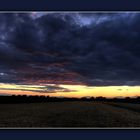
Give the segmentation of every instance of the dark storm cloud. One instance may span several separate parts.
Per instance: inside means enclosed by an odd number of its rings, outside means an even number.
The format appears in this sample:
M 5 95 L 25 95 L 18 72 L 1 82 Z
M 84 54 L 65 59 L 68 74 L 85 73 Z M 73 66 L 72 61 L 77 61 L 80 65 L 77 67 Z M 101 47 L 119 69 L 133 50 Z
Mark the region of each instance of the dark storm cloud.
M 47 83 L 56 84 L 83 84 L 95 86 L 122 85 L 140 85 L 140 46 L 140 13 L 131 13 L 127 12 L 127 13 L 64 13 L 42 14 L 36 17 L 33 13 L 21 14 L 0 14 L 0 82 L 11 83 L 42 84 L 42 83 L 49 84 Z

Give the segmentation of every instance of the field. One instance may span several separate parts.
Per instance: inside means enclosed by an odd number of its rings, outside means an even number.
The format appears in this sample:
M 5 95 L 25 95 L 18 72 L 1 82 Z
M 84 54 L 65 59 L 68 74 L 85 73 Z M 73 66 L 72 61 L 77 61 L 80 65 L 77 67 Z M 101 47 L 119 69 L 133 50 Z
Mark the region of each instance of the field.
M 108 103 L 90 102 L 86 102 L 75 101 L 71 102 L 64 102 L 42 103 L 10 104 L 1 104 L 0 107 L 0 127 L 48 127 L 46 128 L 55 127 L 88 127 L 140 127 L 140 105 L 138 104 L 122 103 Z

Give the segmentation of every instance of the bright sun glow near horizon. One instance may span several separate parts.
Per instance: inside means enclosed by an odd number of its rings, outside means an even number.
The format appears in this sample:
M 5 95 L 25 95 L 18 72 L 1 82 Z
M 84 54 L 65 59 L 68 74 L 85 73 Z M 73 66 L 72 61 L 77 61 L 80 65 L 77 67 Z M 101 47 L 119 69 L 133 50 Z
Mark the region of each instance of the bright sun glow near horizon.
M 49 85 L 45 86 L 41 85 L 23 85 L 9 84 L 5 84 L 1 83 L 0 86 L 0 94 L 3 95 L 35 95 L 42 96 L 40 95 L 48 96 L 65 97 L 78 97 L 76 98 L 83 97 L 87 96 L 86 97 L 91 96 L 95 97 L 100 96 L 107 97 L 111 98 L 109 97 L 132 97 L 139 96 L 140 94 L 140 86 L 102 86 L 98 87 L 79 85 L 60 85 L 57 87 L 64 89 L 68 89 L 65 91 L 57 90 L 49 92 L 47 88 L 47 86 L 51 86 L 54 88 L 53 85 Z M 48 87 L 49 88 L 51 87 Z

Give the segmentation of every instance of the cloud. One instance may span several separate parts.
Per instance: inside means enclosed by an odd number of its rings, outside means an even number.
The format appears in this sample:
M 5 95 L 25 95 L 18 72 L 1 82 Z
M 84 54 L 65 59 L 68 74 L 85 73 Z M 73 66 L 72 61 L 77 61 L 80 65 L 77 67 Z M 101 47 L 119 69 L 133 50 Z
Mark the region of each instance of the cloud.
M 140 77 L 139 73 L 140 69 L 140 46 L 139 48 L 140 40 L 140 14 L 138 13 L 125 12 L 123 13 L 72 13 L 62 13 L 42 14 L 38 15 L 36 14 L 34 19 L 34 13 L 31 17 L 32 13 L 22 14 L 18 13 L 12 14 L 0 14 L 0 61 L 0 73 L 4 73 L 0 77 L 0 82 L 6 83 L 33 84 L 80 84 L 94 86 L 124 85 L 140 85 Z
M 37 86 L 23 85 L 18 85 L 11 87 L 12 86 L 8 87 L 10 86 L 4 87 L 0 85 L 0 90 L 8 90 L 13 91 L 11 90 L 18 91 L 16 90 L 21 91 L 28 91 L 40 93 L 47 93 L 45 94 L 50 93 L 55 93 L 60 92 L 58 93 L 68 92 L 72 92 L 77 90 L 72 90 L 58 86 L 59 85 L 51 85 L 41 86 Z

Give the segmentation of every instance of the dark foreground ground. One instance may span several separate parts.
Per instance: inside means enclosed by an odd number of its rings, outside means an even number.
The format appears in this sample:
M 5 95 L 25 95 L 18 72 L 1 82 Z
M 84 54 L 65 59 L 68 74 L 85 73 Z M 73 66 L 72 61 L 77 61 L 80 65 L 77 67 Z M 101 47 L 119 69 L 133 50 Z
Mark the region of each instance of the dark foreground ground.
M 114 103 L 84 102 L 74 101 L 72 102 L 67 102 L 45 103 L 37 103 L 15 104 L 1 104 L 0 107 L 0 127 L 140 127 L 140 104 L 122 103 Z

